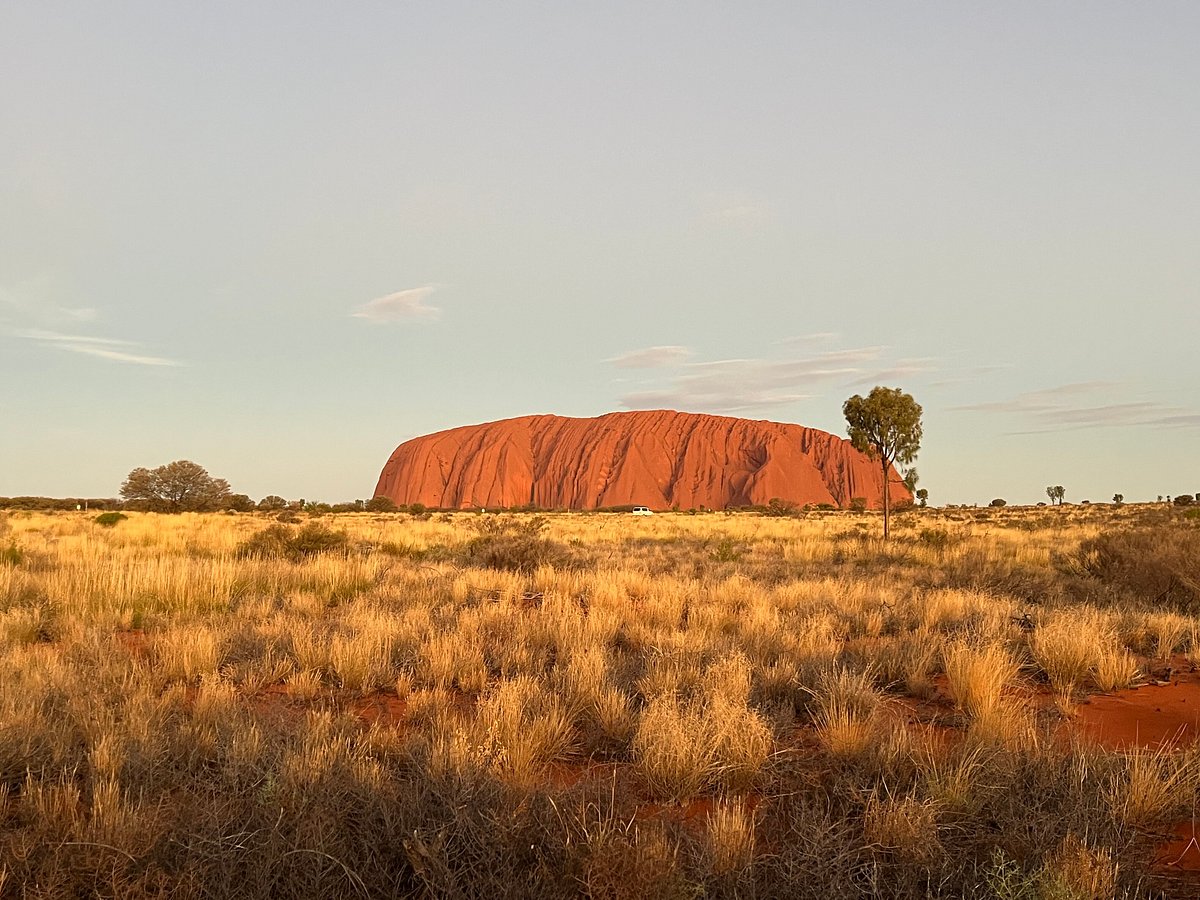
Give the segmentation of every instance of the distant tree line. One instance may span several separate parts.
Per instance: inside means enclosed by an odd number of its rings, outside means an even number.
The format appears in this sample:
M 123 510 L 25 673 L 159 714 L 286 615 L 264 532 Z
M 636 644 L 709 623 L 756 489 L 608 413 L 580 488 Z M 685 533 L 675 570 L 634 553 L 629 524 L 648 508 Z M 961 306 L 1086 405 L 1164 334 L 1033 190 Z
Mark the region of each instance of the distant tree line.
M 0 497 L 0 509 L 38 511 L 73 510 L 77 508 L 101 511 L 119 509 L 125 504 L 118 498 L 58 498 L 38 496 L 19 496 L 17 497 Z
M 120 498 L 57 498 L 37 496 L 0 497 L 0 510 L 46 511 L 83 509 L 99 511 L 136 510 L 159 512 L 275 512 L 342 513 L 351 512 L 428 514 L 432 511 L 420 502 L 401 506 L 385 496 L 337 503 L 291 500 L 272 493 L 255 502 L 247 494 L 233 492 L 227 480 L 211 476 L 203 467 L 189 460 L 179 460 L 154 468 L 139 467 L 132 470 L 120 487 Z M 851 423 L 850 432 L 882 468 L 894 461 L 910 463 L 916 454 L 920 433 L 920 406 L 898 390 L 877 388 L 868 398 L 855 397 L 847 402 L 847 416 Z M 757 512 L 769 516 L 796 516 L 812 510 L 836 509 L 832 504 L 803 505 L 781 498 L 773 498 L 767 505 L 730 508 L 725 511 Z M 917 470 L 909 468 L 903 481 L 921 508 L 928 504 L 928 490 L 916 488 Z M 1200 495 L 1181 494 L 1165 498 L 1167 503 L 1184 508 L 1200 502 Z M 532 503 L 508 508 L 494 507 L 479 512 L 551 512 Z M 1045 491 L 1052 504 L 1065 504 L 1066 489 L 1061 485 L 1051 485 Z M 886 488 L 889 478 L 885 475 L 885 514 L 913 507 L 912 499 L 889 504 Z M 628 513 L 635 507 L 628 504 L 590 511 L 596 513 Z M 867 508 L 866 498 L 852 497 L 847 507 L 859 513 Z M 996 508 L 1007 505 L 1005 499 L 996 497 L 989 505 Z M 716 511 L 703 507 L 683 511 L 692 514 Z M 1116 492 L 1111 501 L 1118 505 L 1124 503 L 1124 495 Z

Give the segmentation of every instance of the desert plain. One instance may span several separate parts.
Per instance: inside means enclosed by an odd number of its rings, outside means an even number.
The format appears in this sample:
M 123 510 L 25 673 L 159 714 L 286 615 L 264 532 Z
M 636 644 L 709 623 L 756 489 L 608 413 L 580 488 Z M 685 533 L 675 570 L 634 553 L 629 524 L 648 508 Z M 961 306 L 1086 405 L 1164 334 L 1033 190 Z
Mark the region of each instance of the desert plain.
M 0 897 L 982 897 L 1027 898 L 1194 897 L 1200 890 L 1198 717 L 1200 713 L 1200 520 L 1159 503 L 1039 508 L 911 509 L 894 516 L 891 541 L 881 541 L 879 514 L 824 510 L 656 515 L 436 513 L 130 515 L 106 528 L 84 513 L 7 512 L 0 525 Z

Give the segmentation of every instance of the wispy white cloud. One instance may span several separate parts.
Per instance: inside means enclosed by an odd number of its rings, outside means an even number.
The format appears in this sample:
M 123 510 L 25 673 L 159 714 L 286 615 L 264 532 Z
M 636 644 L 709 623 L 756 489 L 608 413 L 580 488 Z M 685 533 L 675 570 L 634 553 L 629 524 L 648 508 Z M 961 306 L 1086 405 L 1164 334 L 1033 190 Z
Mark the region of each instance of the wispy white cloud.
M 871 372 L 853 380 L 850 384 L 854 386 L 872 383 L 877 384 L 927 373 L 937 371 L 939 360 L 934 357 L 924 357 L 920 358 L 905 358 L 899 359 L 891 366 Z
M 799 345 L 804 346 L 831 342 L 838 339 L 841 336 L 835 332 L 815 332 L 811 333 L 791 336 L 774 341 L 773 344 L 779 346 L 794 346 Z
M 1067 400 L 1072 397 L 1088 395 L 1117 387 L 1114 382 L 1097 380 L 1064 384 L 1059 386 L 1021 393 L 1007 400 L 983 402 L 952 407 L 956 411 L 1010 412 L 1015 413 L 1037 413 L 1069 407 Z
M 732 359 L 687 364 L 666 386 L 627 393 L 620 400 L 625 407 L 636 409 L 662 408 L 731 413 L 771 408 L 811 397 L 811 389 L 827 382 L 863 373 L 863 364 L 879 360 L 885 348 L 877 346 L 823 352 L 806 358 L 786 360 Z
M 95 336 L 62 333 L 48 330 L 36 329 L 24 329 L 13 332 L 14 335 L 32 340 L 50 343 L 64 343 L 115 346 L 133 346 L 134 342 L 118 339 Z
M 148 366 L 179 366 L 179 361 L 142 352 L 135 341 L 54 330 L 60 328 L 74 329 L 98 319 L 97 309 L 89 306 L 70 306 L 47 299 L 46 294 L 53 292 L 54 287 L 50 280 L 43 278 L 8 287 L 0 287 L 0 332 L 28 341 L 45 348 L 81 354 L 116 362 Z
M 437 285 L 425 285 L 404 290 L 376 298 L 357 307 L 351 315 L 379 324 L 407 321 L 426 320 L 437 318 L 442 310 L 426 303 L 429 296 L 437 290 Z
M 1002 364 L 990 364 L 970 366 L 964 369 L 952 370 L 950 374 L 946 377 L 930 383 L 930 387 L 938 388 L 977 381 L 981 377 L 1000 371 L 1013 368 L 1013 364 L 1009 363 Z
M 130 353 L 87 344 L 60 344 L 60 349 L 113 361 L 148 366 L 163 366 L 174 367 L 183 365 L 179 361 L 162 357 L 150 356 Z
M 52 326 L 94 321 L 97 317 L 97 310 L 92 307 L 77 307 L 65 306 L 45 298 L 45 293 L 50 290 L 49 279 L 41 278 L 10 286 L 0 286 L 0 323 L 6 320 Z
M 687 347 L 675 345 L 655 346 L 629 352 L 604 360 L 617 367 L 630 369 L 653 368 L 665 368 L 679 365 L 692 355 L 692 351 Z
M 1023 434 L 1091 428 L 1133 426 L 1172 427 L 1191 427 L 1200 425 L 1200 412 L 1149 400 L 1129 397 L 1127 388 L 1117 382 L 1097 380 L 1073 383 L 1022 393 L 1006 400 L 984 402 L 953 407 L 953 411 L 982 412 L 1011 415 L 1025 426 L 1014 433 Z
M 42 346 L 118 362 L 149 366 L 181 366 L 180 362 L 172 359 L 135 352 L 139 345 L 135 342 L 119 339 L 87 335 L 67 334 L 41 329 L 25 329 L 12 332 L 15 336 L 31 340 Z
M 739 191 L 711 192 L 700 197 L 700 220 L 708 225 L 724 225 L 742 227 L 759 226 L 771 216 L 771 205 L 763 198 Z

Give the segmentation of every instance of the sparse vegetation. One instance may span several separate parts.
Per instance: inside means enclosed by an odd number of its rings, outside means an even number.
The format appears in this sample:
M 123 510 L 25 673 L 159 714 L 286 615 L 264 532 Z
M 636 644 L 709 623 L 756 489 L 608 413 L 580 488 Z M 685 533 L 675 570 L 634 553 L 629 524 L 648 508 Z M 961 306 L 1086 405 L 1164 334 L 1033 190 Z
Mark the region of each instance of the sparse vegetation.
M 883 536 L 886 541 L 890 534 L 890 494 L 892 464 L 912 465 L 919 451 L 922 434 L 922 407 L 908 394 L 899 389 L 875 386 L 865 398 L 856 394 L 843 403 L 843 412 L 847 420 L 847 433 L 854 447 L 880 465 L 883 501 Z M 915 486 L 915 470 L 911 470 Z
M 226 480 L 212 477 L 204 468 L 189 460 L 178 460 L 152 469 L 140 467 L 131 471 L 121 486 L 120 493 L 128 508 L 149 510 L 156 512 L 182 512 L 211 511 L 225 508 L 231 498 L 230 486 Z
M 1058 509 L 935 510 L 896 518 L 888 545 L 851 513 L 618 516 L 347 513 L 283 524 L 270 513 L 165 517 L 131 511 L 118 528 L 95 528 L 88 513 L 8 513 L 0 566 L 0 895 L 149 897 L 579 896 L 1192 897 L 1185 874 L 1155 864 L 1159 836 L 1200 805 L 1195 745 L 1111 748 L 1088 737 L 1081 723 L 1089 696 L 1185 670 L 1200 652 L 1193 577 L 1199 531 L 1178 512 L 1130 504 Z

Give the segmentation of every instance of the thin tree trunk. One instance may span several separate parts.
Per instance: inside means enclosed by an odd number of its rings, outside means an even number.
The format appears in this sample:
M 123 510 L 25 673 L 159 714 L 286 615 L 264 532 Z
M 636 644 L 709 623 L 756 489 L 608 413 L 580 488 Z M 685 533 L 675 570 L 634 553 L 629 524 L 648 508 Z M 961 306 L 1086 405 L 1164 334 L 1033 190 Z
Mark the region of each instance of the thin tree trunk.
M 884 539 L 886 542 L 889 538 L 889 528 L 890 506 L 889 464 L 886 457 L 881 454 L 883 461 L 882 467 L 883 475 L 884 526 Z

